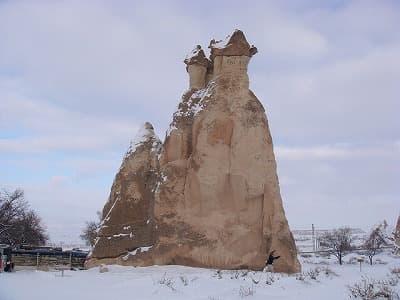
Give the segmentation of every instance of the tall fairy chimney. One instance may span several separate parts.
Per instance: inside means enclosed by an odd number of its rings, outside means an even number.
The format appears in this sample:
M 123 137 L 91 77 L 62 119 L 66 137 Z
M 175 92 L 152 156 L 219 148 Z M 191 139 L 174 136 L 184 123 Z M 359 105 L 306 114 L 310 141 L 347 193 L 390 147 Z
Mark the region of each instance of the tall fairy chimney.
M 189 89 L 201 89 L 205 87 L 206 83 L 206 76 L 207 70 L 210 65 L 210 61 L 206 58 L 205 54 L 200 45 L 197 45 L 185 58 L 184 62 L 187 66 L 186 69 L 189 74 Z

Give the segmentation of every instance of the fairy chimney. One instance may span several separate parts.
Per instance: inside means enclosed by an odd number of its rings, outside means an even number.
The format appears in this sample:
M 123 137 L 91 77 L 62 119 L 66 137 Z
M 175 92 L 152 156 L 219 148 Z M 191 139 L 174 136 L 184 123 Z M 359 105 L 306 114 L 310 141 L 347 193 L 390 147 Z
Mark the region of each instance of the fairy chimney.
M 201 89 L 205 87 L 206 83 L 206 76 L 207 70 L 210 65 L 210 61 L 206 58 L 205 54 L 200 45 L 197 45 L 185 58 L 184 62 L 187 66 L 186 69 L 189 75 L 189 89 Z
M 202 267 L 228 269 L 245 269 L 261 270 L 273 249 L 280 258 L 274 263 L 275 271 L 291 273 L 300 271 L 301 267 L 297 258 L 296 246 L 285 215 L 281 196 L 271 135 L 264 107 L 250 89 L 247 69 L 248 63 L 257 50 L 247 42 L 243 32 L 236 30 L 223 41 L 211 40 L 210 47 L 211 56 L 209 60 L 199 45 L 186 57 L 185 62 L 189 76 L 189 90 L 184 93 L 170 124 L 160 156 L 149 145 L 141 151 L 155 154 L 139 160 L 142 172 L 132 169 L 135 176 L 119 181 L 120 187 L 113 188 L 107 208 L 114 205 L 119 191 L 127 191 L 122 199 L 131 199 L 138 191 L 147 190 L 148 196 L 142 204 L 149 203 L 153 210 L 141 210 L 135 212 L 144 216 L 134 216 L 141 221 L 149 217 L 156 225 L 144 228 L 151 230 L 151 239 L 135 238 L 135 232 L 124 253 L 114 251 L 114 256 L 104 256 L 89 260 L 88 267 L 104 263 L 114 263 L 139 266 L 174 264 Z M 135 152 L 131 160 L 135 161 L 142 152 Z M 151 174 L 148 186 L 146 174 Z M 151 161 L 158 167 L 151 167 Z M 137 224 L 132 218 L 131 223 Z M 143 232 L 139 227 L 137 232 Z M 155 243 L 149 244 L 150 239 Z M 99 253 L 105 252 L 100 248 Z M 104 242 L 101 247 L 107 246 Z

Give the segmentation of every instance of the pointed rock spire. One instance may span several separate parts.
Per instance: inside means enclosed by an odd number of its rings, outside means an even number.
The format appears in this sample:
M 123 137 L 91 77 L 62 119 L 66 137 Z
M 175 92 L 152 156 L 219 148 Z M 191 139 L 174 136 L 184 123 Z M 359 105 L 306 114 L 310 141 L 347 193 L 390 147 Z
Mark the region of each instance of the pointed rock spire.
M 158 157 L 161 151 L 162 144 L 154 132 L 153 126 L 147 121 L 139 130 L 135 137 L 131 142 L 118 172 L 115 177 L 108 200 L 103 209 L 101 222 L 96 242 L 87 265 L 90 266 L 95 265 L 99 259 L 109 259 L 121 256 L 121 264 L 124 260 L 124 257 L 128 257 L 132 251 L 141 247 L 151 247 L 155 242 L 154 231 L 154 193 L 158 184 L 159 176 L 159 168 Z
M 152 146 L 157 147 L 161 147 L 161 142 L 159 138 L 157 136 L 154 131 L 154 128 L 150 122 L 145 122 L 139 129 L 137 133 L 134 138 L 130 141 L 130 144 L 125 156 L 126 157 L 127 157 L 134 153 L 139 146 L 148 143 L 155 144 Z

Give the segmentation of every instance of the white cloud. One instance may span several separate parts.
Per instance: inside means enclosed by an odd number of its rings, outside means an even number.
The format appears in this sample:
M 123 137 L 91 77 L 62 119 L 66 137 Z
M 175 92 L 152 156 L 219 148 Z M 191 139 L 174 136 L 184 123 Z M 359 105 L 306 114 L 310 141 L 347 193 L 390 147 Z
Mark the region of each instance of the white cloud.
M 384 144 L 362 145 L 354 145 L 350 144 L 336 145 L 330 145 L 299 147 L 279 146 L 275 147 L 275 151 L 278 158 L 284 160 L 310 160 L 314 159 L 325 160 L 323 159 L 332 160 L 359 160 L 377 158 L 393 159 L 395 158 L 400 159 L 400 149 L 396 143 L 382 143 Z
M 367 55 L 340 60 L 327 61 L 322 65 L 303 71 L 291 70 L 274 74 L 269 73 L 263 74 L 259 71 L 253 75 L 254 80 L 252 85 L 254 90 L 266 107 L 273 131 L 273 135 L 297 142 L 312 143 L 316 140 L 326 143 L 333 142 L 365 142 L 390 140 L 398 136 L 398 116 L 399 104 L 397 100 L 398 88 L 397 78 L 400 78 L 400 43 L 371 49 Z
M 88 113 L 83 113 L 67 109 L 35 99 L 31 99 L 18 95 L 16 91 L 12 90 L 2 89 L 0 92 L 0 98 L 4 99 L 0 103 L 0 108 L 2 117 L 0 123 L 5 128 L 14 126 L 15 131 L 18 127 L 26 133 L 18 137 L 0 139 L 0 152 L 13 152 L 40 153 L 52 151 L 96 151 L 115 148 L 115 146 L 128 145 L 129 139 L 133 137 L 137 129 L 137 125 L 133 122 L 129 122 Z

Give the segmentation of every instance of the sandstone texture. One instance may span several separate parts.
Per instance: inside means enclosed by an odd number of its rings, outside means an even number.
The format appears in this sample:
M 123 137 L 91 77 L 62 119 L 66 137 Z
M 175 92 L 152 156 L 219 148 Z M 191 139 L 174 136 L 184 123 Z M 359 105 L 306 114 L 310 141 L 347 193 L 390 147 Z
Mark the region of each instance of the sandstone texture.
M 274 271 L 291 273 L 300 271 L 300 265 L 297 259 L 296 247 L 285 216 L 281 198 L 272 141 L 264 108 L 250 89 L 247 69 L 249 61 L 258 50 L 249 44 L 241 31 L 237 30 L 223 41 L 212 40 L 210 44 L 210 60 L 199 45 L 185 59 L 189 76 L 189 89 L 183 96 L 165 138 L 159 162 L 149 147 L 145 149 L 146 158 L 137 159 L 134 153 L 132 161 L 151 175 L 140 178 L 127 174 L 140 174 L 127 167 L 122 180 L 116 180 L 122 171 L 117 175 L 103 218 L 107 220 L 107 211 L 111 211 L 109 221 L 118 226 L 141 224 L 139 240 L 127 238 L 126 247 L 116 239 L 107 239 L 117 231 L 100 230 L 100 237 L 87 266 L 114 262 L 126 265 L 179 264 L 193 266 L 229 269 L 247 268 L 257 270 L 263 269 L 270 252 L 275 249 L 275 255 L 282 256 L 274 262 Z M 126 187 L 123 199 L 141 199 L 130 207 L 138 212 L 127 215 L 123 222 L 118 214 L 113 215 L 113 205 Z M 154 226 L 144 226 L 143 221 L 149 218 Z M 129 202 L 121 200 L 121 209 Z M 139 190 L 142 197 L 133 197 Z M 153 162 L 146 169 L 145 162 Z M 106 244 L 100 245 L 101 238 Z M 147 240 L 143 232 L 148 232 Z
M 93 264 L 98 259 L 110 258 L 112 259 L 117 258 L 122 255 L 126 255 L 129 251 L 133 251 L 142 246 L 151 246 L 155 243 L 154 228 L 154 191 L 158 181 L 159 171 L 158 156 L 161 150 L 161 142 L 155 134 L 151 123 L 145 123 L 131 143 L 113 183 L 108 201 L 103 208 L 102 219 L 99 230 L 97 240 L 91 255 Z

